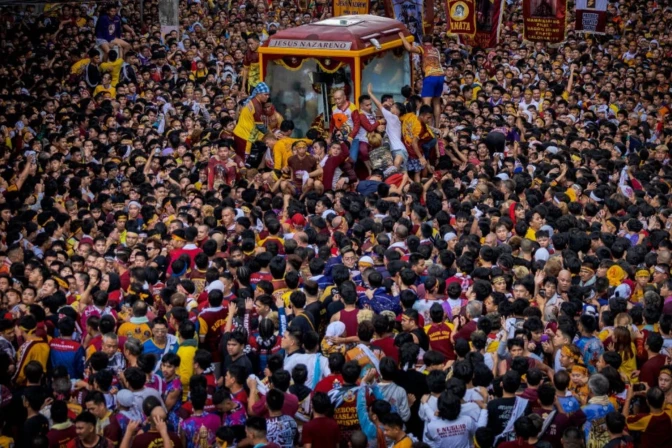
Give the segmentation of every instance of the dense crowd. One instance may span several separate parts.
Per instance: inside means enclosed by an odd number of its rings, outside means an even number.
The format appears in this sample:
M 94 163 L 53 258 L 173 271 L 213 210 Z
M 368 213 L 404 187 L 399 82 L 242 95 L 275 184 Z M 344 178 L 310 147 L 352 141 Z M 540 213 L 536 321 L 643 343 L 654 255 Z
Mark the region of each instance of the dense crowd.
M 468 47 L 446 32 L 444 6 L 437 4 L 435 28 L 418 43 L 399 35 L 416 68 L 412 85 L 377 97 L 369 84 L 356 102 L 350 89 L 333 88 L 331 119 L 303 133 L 270 102 L 271 90 L 260 78 L 258 47 L 277 31 L 331 17 L 326 3 L 196 1 L 179 3 L 180 30 L 161 36 L 156 3 L 145 2 L 142 16 L 137 2 L 2 7 L 0 91 L 0 448 L 161 448 L 298 447 L 587 448 L 672 447 L 672 113 L 672 5 L 663 1 L 609 3 L 606 35 L 574 34 L 570 10 L 566 42 L 557 47 L 523 41 L 520 1 L 507 2 L 497 48 Z

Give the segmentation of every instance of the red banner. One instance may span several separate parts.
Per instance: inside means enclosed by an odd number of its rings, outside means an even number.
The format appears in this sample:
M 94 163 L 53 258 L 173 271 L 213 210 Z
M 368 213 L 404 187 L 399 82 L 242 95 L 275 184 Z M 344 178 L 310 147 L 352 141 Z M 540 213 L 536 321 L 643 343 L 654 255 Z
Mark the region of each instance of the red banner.
M 435 23 L 435 4 L 434 0 L 424 0 L 423 3 L 424 10 L 423 21 L 423 34 L 425 35 L 432 34 Z
M 576 14 L 575 31 L 579 32 L 599 34 L 604 34 L 606 29 L 607 15 L 606 11 L 607 9 L 608 0 L 577 0 L 576 5 Z
M 474 36 L 476 33 L 476 5 L 474 0 L 447 0 L 448 29 L 450 33 L 470 36 Z
M 369 0 L 333 0 L 333 16 L 356 15 L 369 14 L 370 8 Z
M 565 40 L 565 35 L 567 12 L 567 4 L 566 0 L 523 0 L 524 39 L 535 42 L 559 43 Z
M 475 0 L 476 22 L 476 32 L 473 37 L 461 35 L 460 38 L 464 44 L 474 47 L 479 47 L 484 49 L 496 47 L 498 43 L 504 0 Z

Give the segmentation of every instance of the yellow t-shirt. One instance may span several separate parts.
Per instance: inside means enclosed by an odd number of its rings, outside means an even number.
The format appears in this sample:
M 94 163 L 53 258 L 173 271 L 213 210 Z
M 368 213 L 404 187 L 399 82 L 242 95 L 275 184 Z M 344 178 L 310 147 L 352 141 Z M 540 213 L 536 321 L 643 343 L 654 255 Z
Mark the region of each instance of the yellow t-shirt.
M 84 69 L 85 66 L 91 62 L 90 58 L 85 58 L 75 63 L 71 68 L 71 74 L 81 74 Z
M 256 127 L 255 116 L 254 118 L 255 111 L 253 101 L 250 101 L 246 106 L 242 108 L 236 127 L 234 129 L 233 134 L 238 137 L 249 142 L 253 143 L 262 137 L 259 131 Z
M 404 438 L 397 442 L 393 445 L 393 448 L 412 448 L 413 443 L 410 437 L 406 436 Z
M 107 92 L 109 93 L 111 98 L 115 98 L 116 96 L 116 89 L 111 84 L 109 88 L 106 88 L 102 85 L 98 85 L 95 89 L 93 95 L 94 97 L 98 95 L 99 93 L 103 93 Z
M 113 62 L 109 62 L 101 63 L 99 68 L 101 72 L 109 72 L 111 75 L 111 86 L 116 88 L 116 87 L 119 82 L 120 78 L 120 74 L 123 62 L 123 60 L 117 57 L 117 60 Z
M 533 241 L 536 241 L 536 231 L 530 227 L 530 229 L 529 227 L 525 236 L 526 239 L 529 239 Z
M 404 143 L 407 147 L 408 152 L 412 150 L 412 142 L 414 138 L 419 139 L 422 131 L 422 125 L 417 117 L 414 113 L 408 113 L 401 117 L 402 125 L 402 135 Z
M 619 352 L 623 361 L 621 365 L 618 370 L 622 374 L 627 378 L 631 380 L 632 373 L 637 370 L 636 357 L 636 348 L 635 343 L 631 344 L 632 355 L 629 359 L 625 360 L 625 352 Z
M 0 448 L 13 448 L 14 446 L 14 440 L 13 438 L 2 435 L 1 437 L 0 435 Z
M 145 323 L 137 324 L 129 322 L 124 322 L 119 328 L 117 332 L 118 336 L 128 337 L 126 338 L 132 337 L 138 339 L 143 342 L 151 338 L 152 334 L 149 325 Z
M 295 142 L 300 141 L 305 141 L 309 146 L 312 142 L 306 139 L 295 139 L 287 137 L 283 137 L 277 141 L 273 148 L 274 169 L 279 170 L 287 166 L 288 159 L 292 156 L 292 147 Z

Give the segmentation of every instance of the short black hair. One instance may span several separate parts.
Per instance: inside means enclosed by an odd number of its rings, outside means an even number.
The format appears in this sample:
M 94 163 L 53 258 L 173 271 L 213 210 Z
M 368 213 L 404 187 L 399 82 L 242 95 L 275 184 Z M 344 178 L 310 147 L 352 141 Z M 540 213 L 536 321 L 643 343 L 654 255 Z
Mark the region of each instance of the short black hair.
M 81 422 L 90 424 L 94 426 L 95 426 L 97 422 L 97 419 L 91 412 L 85 411 L 76 416 L 75 423 L 77 423 Z

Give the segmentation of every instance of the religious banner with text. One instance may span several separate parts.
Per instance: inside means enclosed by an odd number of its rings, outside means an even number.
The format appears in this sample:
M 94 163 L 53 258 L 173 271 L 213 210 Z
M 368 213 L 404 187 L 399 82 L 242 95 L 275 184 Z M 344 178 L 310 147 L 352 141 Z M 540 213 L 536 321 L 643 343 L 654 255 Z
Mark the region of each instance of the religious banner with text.
M 369 0 L 333 0 L 333 16 L 358 15 L 369 14 L 370 2 Z
M 424 0 L 385 0 L 385 7 L 387 16 L 392 17 L 406 26 L 411 35 L 413 35 L 415 42 L 421 43 L 424 29 L 424 8 L 425 4 Z
M 567 12 L 567 4 L 566 0 L 523 0 L 524 39 L 535 42 L 559 43 L 565 40 L 565 36 Z
M 604 34 L 606 29 L 607 17 L 607 10 L 608 0 L 577 0 L 576 5 L 576 14 L 575 31 L 580 32 L 598 34 Z
M 461 35 L 474 36 L 477 30 L 476 26 L 477 22 L 476 17 L 476 7 L 475 0 L 447 0 L 448 22 L 449 33 Z
M 503 13 L 502 9 L 504 5 L 503 0 L 475 0 L 476 33 L 472 36 L 461 35 L 459 40 L 463 43 L 472 47 L 479 47 L 484 49 L 497 47 L 500 32 L 501 20 Z

